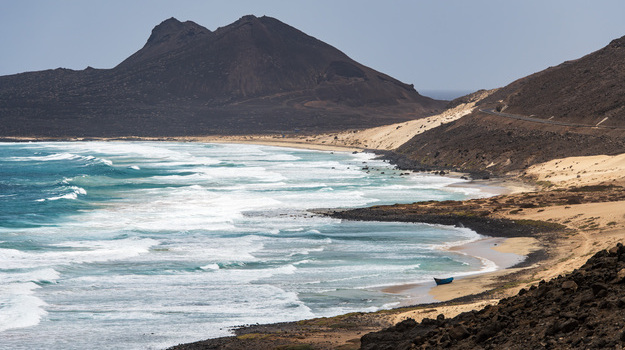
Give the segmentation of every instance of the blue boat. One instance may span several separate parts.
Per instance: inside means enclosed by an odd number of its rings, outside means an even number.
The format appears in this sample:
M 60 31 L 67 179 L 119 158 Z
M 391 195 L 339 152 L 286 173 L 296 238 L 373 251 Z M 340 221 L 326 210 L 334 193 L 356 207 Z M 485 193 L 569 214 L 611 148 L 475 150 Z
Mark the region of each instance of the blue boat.
M 449 278 L 440 279 L 438 278 L 434 278 L 435 281 L 437 285 L 448 284 L 452 282 L 453 281 L 453 277 L 449 277 Z

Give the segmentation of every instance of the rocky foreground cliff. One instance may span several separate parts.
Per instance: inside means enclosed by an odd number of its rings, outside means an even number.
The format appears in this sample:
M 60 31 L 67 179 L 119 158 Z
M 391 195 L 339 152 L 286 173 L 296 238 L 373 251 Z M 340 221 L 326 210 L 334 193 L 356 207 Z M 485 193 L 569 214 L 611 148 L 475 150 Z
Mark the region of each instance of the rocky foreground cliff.
M 154 28 L 144 47 L 112 69 L 94 69 L 90 67 L 77 71 L 62 68 L 0 77 L 0 137 L 19 136 L 43 137 L 190 136 L 224 134 L 252 134 L 267 133 L 290 134 L 304 132 L 309 133 L 371 127 L 405 121 L 440 112 L 446 103 L 422 96 L 413 87 L 358 63 L 337 49 L 271 17 L 246 16 L 231 24 L 211 31 L 191 21 L 181 22 L 174 18 L 168 19 Z

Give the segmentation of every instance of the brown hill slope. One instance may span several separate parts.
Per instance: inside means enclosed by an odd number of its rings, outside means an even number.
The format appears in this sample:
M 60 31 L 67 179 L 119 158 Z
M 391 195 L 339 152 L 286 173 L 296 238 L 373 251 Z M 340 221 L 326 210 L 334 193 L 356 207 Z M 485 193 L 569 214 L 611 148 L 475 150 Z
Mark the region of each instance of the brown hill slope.
M 494 93 L 479 103 L 477 110 L 468 116 L 425 133 L 414 138 L 399 149 L 398 153 L 417 163 L 428 166 L 457 167 L 477 171 L 485 170 L 499 173 L 513 170 L 521 171 L 532 164 L 562 157 L 625 153 L 625 37 L 611 42 L 607 47 L 574 61 L 570 61 L 518 80 Z
M 490 106 L 498 102 L 509 113 L 525 115 L 533 115 L 538 118 L 564 122 L 591 125 L 595 125 L 601 122 L 601 126 L 625 127 L 625 36 L 614 40 L 607 46 L 595 52 L 576 60 L 565 62 L 559 65 L 518 80 L 498 91 L 485 101 L 485 105 Z
M 182 23 L 172 17 L 154 28 L 145 46 L 113 69 L 86 69 L 82 71 L 58 69 L 0 77 L 0 136 L 167 136 L 291 132 L 295 129 L 311 131 L 326 131 L 383 125 L 428 115 L 441 110 L 445 103 L 419 95 L 411 86 L 357 63 L 338 50 L 273 18 L 246 16 L 235 22 L 212 32 L 190 21 Z

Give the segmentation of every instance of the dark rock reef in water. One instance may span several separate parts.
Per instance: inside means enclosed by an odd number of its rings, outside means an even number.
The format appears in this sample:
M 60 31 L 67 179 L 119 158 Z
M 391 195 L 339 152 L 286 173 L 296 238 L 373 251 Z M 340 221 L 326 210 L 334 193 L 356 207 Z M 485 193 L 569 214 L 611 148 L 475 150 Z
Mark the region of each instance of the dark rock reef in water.
M 521 171 L 530 165 L 563 157 L 605 154 L 611 155 L 625 153 L 625 37 L 613 41 L 604 48 L 574 61 L 566 62 L 518 80 L 500 89 L 480 102 L 472 114 L 419 135 L 400 147 L 397 153 L 424 167 L 458 168 L 470 171 L 489 171 L 493 173 L 504 173 L 508 171 Z M 495 111 L 529 118 L 519 119 L 485 113 L 479 110 Z M 463 101 L 451 101 L 451 106 Z
M 424 319 L 420 324 L 410 319 L 382 331 L 368 334 L 361 338 L 362 350 L 419 349 L 590 349 L 615 349 L 625 347 L 625 248 L 621 243 L 608 251 L 601 251 L 588 260 L 585 265 L 569 274 L 547 282 L 542 281 L 528 290 L 524 289 L 516 296 L 500 300 L 499 305 L 489 306 L 481 310 L 463 313 L 451 319 L 446 319 L 441 315 L 435 319 Z
M 229 25 L 212 31 L 190 21 L 181 22 L 172 17 L 154 28 L 144 47 L 112 69 L 87 69 L 80 71 L 59 68 L 0 77 L 0 136 L 84 137 L 89 136 L 182 136 L 216 134 L 316 132 L 370 127 L 413 119 L 439 112 L 446 103 L 421 96 L 413 87 L 358 63 L 335 48 L 273 18 L 246 16 Z

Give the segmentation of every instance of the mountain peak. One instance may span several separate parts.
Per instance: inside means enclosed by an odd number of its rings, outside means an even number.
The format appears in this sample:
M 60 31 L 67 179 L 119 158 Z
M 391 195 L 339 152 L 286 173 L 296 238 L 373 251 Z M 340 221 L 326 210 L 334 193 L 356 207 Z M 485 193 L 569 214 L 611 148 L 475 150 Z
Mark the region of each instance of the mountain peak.
M 122 67 L 147 61 L 166 53 L 175 51 L 191 42 L 204 38 L 211 34 L 211 31 L 191 21 L 181 22 L 175 18 L 171 17 L 153 28 L 151 34 L 143 48 L 135 53 L 118 65 L 118 67 Z
M 179 41 L 197 37 L 196 36 L 210 33 L 209 30 L 191 21 L 181 22 L 175 18 L 172 17 L 162 22 L 154 28 L 145 46 L 151 46 L 156 45 L 173 40 Z
M 613 48 L 618 48 L 625 47 L 625 36 L 622 37 L 617 39 L 612 40 L 609 46 Z
M 244 22 L 250 21 L 254 21 L 259 20 L 257 19 L 259 18 L 254 15 L 245 15 L 240 18 L 239 21 Z

